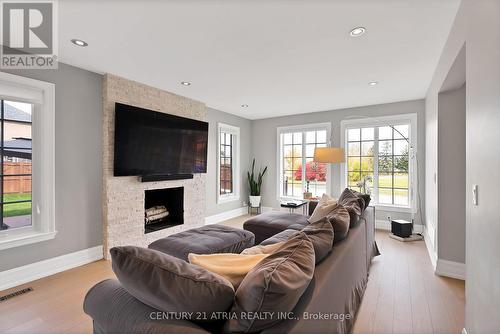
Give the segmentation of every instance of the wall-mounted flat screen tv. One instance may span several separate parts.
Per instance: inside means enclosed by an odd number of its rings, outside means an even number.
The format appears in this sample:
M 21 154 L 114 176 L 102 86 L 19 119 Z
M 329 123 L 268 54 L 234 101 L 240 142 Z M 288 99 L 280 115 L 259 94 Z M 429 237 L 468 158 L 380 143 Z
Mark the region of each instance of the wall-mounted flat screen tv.
M 127 176 L 172 175 L 202 173 L 206 173 L 207 160 L 208 123 L 192 119 L 172 115 L 123 104 L 115 103 L 114 176 Z

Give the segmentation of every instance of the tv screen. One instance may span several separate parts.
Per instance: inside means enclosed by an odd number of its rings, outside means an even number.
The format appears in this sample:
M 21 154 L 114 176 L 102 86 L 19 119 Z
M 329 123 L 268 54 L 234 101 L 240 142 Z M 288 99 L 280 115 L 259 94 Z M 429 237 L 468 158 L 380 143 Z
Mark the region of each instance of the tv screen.
M 122 104 L 115 103 L 115 125 L 114 176 L 120 176 L 171 175 L 199 173 L 206 173 L 207 159 L 208 123 L 200 121 Z

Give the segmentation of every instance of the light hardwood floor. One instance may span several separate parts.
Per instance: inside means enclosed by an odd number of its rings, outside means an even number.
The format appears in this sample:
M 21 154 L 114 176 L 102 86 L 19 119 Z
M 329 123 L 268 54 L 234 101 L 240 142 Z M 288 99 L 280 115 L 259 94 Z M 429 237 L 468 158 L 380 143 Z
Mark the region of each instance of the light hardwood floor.
M 382 255 L 374 259 L 366 292 L 353 330 L 353 334 L 378 333 L 419 333 L 459 334 L 464 322 L 464 282 L 435 276 L 423 241 L 411 243 L 402 243 L 389 238 L 387 233 L 378 231 L 376 237 Z M 11 289 L 0 292 L 1 296 L 25 287 L 31 287 L 35 290 L 0 303 L 0 333 L 45 333 L 49 334 L 66 333 L 92 333 L 91 320 L 82 310 L 83 299 L 87 291 L 96 283 L 107 278 L 114 277 L 109 262 L 102 260 L 45 278 Z M 240 227 L 247 217 L 240 217 L 223 223 L 231 226 Z

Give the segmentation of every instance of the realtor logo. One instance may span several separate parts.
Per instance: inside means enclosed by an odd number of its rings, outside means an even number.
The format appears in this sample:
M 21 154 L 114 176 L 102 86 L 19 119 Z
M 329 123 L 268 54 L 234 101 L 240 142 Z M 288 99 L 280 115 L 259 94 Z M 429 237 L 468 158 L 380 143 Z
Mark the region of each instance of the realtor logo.
M 57 29 L 54 24 L 56 18 L 55 11 L 57 2 L 53 1 L 46 1 L 26 2 L 12 1 L 1 1 L 1 16 L 2 20 L 1 31 L 2 42 L 0 67 L 8 69 L 52 69 L 57 68 L 56 54 L 55 50 L 57 45 L 56 34 Z

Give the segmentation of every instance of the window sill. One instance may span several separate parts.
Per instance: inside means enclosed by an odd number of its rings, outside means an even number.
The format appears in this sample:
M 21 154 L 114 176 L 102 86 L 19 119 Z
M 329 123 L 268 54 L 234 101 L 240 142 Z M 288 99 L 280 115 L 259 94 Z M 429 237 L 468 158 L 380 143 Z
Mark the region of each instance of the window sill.
M 240 200 L 240 196 L 234 195 L 230 196 L 226 196 L 220 197 L 217 198 L 217 204 L 221 204 L 226 203 L 238 201 Z
M 18 231 L 14 231 L 9 235 L 10 233 L 0 234 L 0 250 L 2 250 L 21 246 L 29 244 L 36 243 L 52 239 L 54 239 L 58 231 L 48 232 L 39 232 L 31 230 L 24 232 Z
M 374 206 L 377 210 L 393 212 L 408 213 L 412 213 L 416 212 L 413 208 L 404 206 L 399 206 L 382 204 L 378 204 L 374 203 L 369 205 Z

